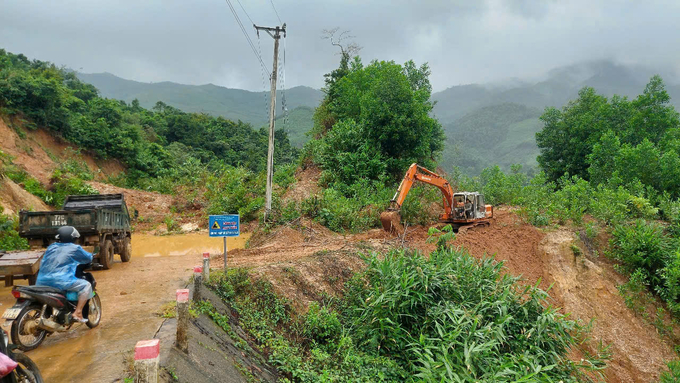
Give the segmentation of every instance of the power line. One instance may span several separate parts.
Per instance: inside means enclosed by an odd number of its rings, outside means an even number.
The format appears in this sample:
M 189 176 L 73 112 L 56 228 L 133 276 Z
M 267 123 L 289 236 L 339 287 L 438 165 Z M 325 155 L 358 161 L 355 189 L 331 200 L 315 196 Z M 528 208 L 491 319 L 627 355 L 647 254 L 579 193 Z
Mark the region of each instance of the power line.
M 263 68 L 270 77 L 271 74 L 265 65 L 261 57 L 258 53 L 250 37 L 247 33 L 237 13 L 230 0 L 226 0 L 227 3 L 230 9 L 243 33 L 253 52 Z
M 282 22 L 276 9 L 274 5 L 273 0 L 270 0 L 270 2 L 280 24 L 282 24 Z
M 253 26 L 255 25 L 255 24 L 245 9 L 240 1 L 241 0 L 237 0 L 237 1 L 241 8 L 244 12 Z

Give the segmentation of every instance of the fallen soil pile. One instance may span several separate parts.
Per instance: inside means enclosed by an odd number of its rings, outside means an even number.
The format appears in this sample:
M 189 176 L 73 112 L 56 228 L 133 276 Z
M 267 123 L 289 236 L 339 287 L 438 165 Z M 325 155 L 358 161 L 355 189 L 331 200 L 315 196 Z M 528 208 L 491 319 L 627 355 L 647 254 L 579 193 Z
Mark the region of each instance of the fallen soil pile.
M 2 214 L 9 215 L 13 215 L 17 213 L 22 209 L 34 211 L 50 210 L 50 208 L 39 198 L 31 194 L 11 180 L 4 176 L 0 176 L 0 205 L 4 209 Z
M 298 170 L 295 176 L 296 181 L 286 192 L 283 197 L 283 201 L 291 201 L 300 202 L 312 196 L 320 194 L 321 190 L 318 183 L 321 173 L 321 169 L 315 165 L 306 167 L 304 170 Z
M 170 214 L 170 209 L 173 203 L 173 196 L 165 195 L 159 193 L 130 189 L 126 189 L 103 183 L 93 181 L 87 183 L 102 194 L 112 194 L 123 193 L 126 204 L 133 220 L 137 222 L 136 229 L 149 229 L 163 222 L 164 218 Z
M 133 189 L 127 189 L 93 181 L 87 183 L 102 194 L 119 193 L 123 194 L 136 231 L 151 231 L 150 234 L 166 234 L 170 232 L 189 232 L 197 230 L 201 227 L 207 227 L 207 220 L 198 206 L 189 206 L 181 201 L 179 197 Z M 169 222 L 172 227 L 167 227 Z M 173 213 L 173 211 L 182 213 Z

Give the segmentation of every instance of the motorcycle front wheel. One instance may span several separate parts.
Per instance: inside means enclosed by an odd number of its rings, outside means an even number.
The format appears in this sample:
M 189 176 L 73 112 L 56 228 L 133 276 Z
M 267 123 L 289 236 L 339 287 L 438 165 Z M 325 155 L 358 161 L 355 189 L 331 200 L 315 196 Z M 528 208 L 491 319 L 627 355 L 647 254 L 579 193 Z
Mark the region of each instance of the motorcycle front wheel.
M 37 327 L 36 321 L 40 319 L 42 308 L 42 306 L 38 304 L 31 304 L 23 309 L 12 323 L 10 334 L 11 340 L 21 351 L 29 351 L 38 347 L 44 340 L 48 332 Z
M 100 298 L 98 293 L 90 299 L 89 303 L 88 322 L 86 323 L 89 328 L 94 328 L 98 326 L 101 320 L 102 312 L 102 308 Z
M 11 373 L 15 375 L 15 377 L 18 383 L 44 383 L 43 379 L 37 366 L 29 357 L 22 353 L 13 353 L 12 357 L 18 364 L 17 368 Z

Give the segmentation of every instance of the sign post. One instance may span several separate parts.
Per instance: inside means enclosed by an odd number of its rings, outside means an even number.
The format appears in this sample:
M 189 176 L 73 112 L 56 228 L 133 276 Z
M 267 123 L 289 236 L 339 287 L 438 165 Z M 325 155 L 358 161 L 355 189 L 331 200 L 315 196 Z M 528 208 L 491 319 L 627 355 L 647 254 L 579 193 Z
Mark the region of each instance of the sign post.
M 213 215 L 209 216 L 209 237 L 223 237 L 224 243 L 224 269 L 227 270 L 227 244 L 226 237 L 238 237 L 240 234 L 240 216 L 237 214 L 225 214 L 221 215 Z

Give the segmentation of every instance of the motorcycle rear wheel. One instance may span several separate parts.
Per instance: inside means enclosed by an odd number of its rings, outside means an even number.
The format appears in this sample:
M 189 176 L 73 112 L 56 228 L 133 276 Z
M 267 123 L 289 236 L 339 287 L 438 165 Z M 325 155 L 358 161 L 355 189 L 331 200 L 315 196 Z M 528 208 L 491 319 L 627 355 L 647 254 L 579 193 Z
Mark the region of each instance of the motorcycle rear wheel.
M 22 351 L 29 351 L 38 347 L 44 340 L 48 331 L 35 328 L 32 334 L 27 334 L 25 330 L 28 322 L 39 318 L 42 310 L 42 305 L 38 304 L 31 304 L 23 309 L 12 323 L 10 333 L 11 341 Z

